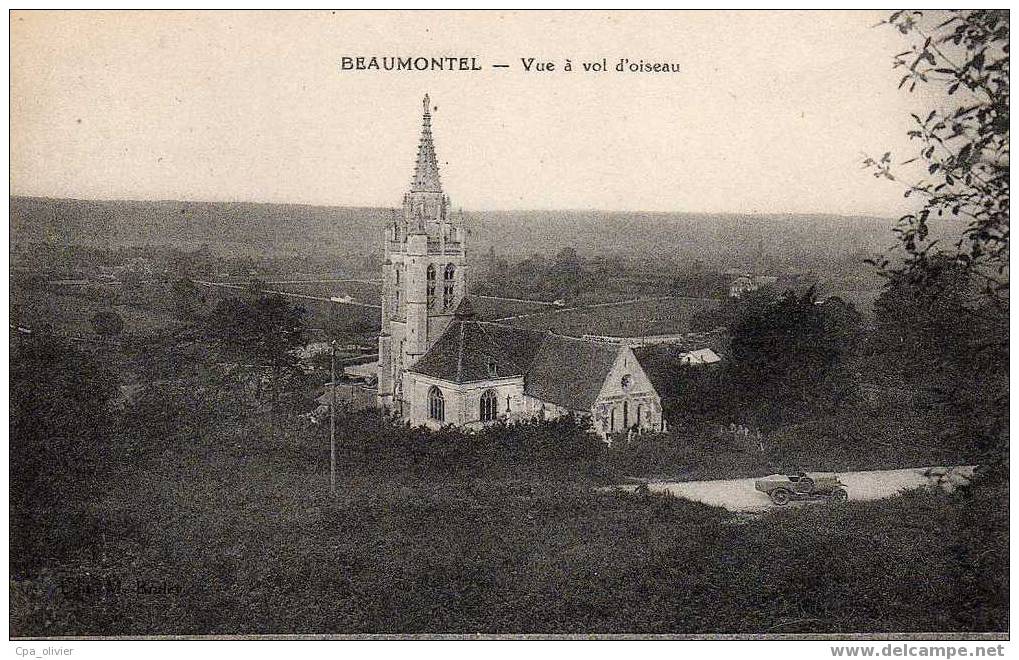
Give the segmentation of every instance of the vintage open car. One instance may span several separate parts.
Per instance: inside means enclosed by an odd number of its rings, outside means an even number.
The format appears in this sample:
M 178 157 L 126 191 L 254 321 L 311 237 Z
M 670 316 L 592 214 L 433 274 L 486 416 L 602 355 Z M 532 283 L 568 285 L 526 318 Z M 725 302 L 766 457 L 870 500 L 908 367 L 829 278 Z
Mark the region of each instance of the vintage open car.
M 836 474 L 830 473 L 810 473 L 801 472 L 791 475 L 775 474 L 755 480 L 755 486 L 756 490 L 766 493 L 776 505 L 784 505 L 793 500 L 811 500 L 826 499 L 832 502 L 842 502 L 848 500 L 848 493 Z

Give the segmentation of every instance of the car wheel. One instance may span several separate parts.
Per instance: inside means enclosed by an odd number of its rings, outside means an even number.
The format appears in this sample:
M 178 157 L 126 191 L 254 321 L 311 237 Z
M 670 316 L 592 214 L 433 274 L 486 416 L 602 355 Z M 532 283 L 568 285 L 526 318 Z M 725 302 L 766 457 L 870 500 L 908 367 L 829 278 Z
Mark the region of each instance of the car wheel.
M 840 503 L 844 502 L 848 500 L 848 495 L 847 491 L 841 488 L 837 488 L 833 490 L 829 498 L 832 503 Z
M 770 493 L 770 496 L 774 504 L 781 506 L 785 505 L 790 501 L 791 497 L 790 491 L 784 488 L 777 488 Z

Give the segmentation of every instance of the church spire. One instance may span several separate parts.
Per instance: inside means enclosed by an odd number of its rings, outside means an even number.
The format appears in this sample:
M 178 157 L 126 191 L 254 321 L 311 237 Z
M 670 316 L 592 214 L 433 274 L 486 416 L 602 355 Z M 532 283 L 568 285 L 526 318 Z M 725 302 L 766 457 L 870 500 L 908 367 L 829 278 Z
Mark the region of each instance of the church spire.
M 423 99 L 423 107 L 422 130 L 411 188 L 411 192 L 431 192 L 438 193 L 442 192 L 431 129 L 430 97 L 426 94 Z

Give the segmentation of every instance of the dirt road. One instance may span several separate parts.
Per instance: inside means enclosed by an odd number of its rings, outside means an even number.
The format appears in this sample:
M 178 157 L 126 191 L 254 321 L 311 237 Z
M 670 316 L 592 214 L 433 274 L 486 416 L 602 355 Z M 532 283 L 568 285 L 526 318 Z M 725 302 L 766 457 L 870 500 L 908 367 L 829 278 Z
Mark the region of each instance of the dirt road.
M 647 485 L 652 492 L 670 492 L 677 496 L 734 511 L 752 512 L 776 508 L 765 493 L 754 490 L 755 478 L 742 479 L 678 482 L 651 482 Z M 846 487 L 850 500 L 862 501 L 880 499 L 897 495 L 901 490 L 914 488 L 928 484 L 924 474 L 925 468 L 917 468 L 839 473 L 839 477 Z M 633 490 L 637 486 L 625 486 L 625 490 Z

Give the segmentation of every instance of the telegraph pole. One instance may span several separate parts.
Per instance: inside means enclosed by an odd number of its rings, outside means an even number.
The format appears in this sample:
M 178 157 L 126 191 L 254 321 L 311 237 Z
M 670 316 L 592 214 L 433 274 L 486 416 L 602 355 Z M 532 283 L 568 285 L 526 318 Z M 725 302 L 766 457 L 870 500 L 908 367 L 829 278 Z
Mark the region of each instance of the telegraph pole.
M 330 492 L 335 495 L 336 487 L 336 451 L 335 428 L 336 383 L 336 343 L 334 339 L 330 344 L 331 354 L 331 381 L 330 385 L 331 389 L 330 404 Z

